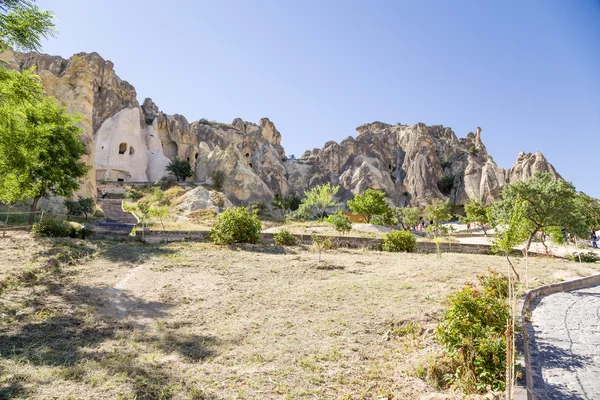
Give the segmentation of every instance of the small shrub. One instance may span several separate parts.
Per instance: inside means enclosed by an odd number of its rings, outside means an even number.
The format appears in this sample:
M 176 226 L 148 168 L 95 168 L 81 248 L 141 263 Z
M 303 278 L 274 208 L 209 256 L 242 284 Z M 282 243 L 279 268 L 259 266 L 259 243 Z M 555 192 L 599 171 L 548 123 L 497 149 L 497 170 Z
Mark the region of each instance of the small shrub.
M 309 205 L 305 203 L 301 203 L 296 211 L 292 212 L 289 216 L 290 219 L 296 221 L 304 221 L 309 220 L 312 216 L 312 207 Z
M 249 211 L 260 216 L 268 216 L 269 214 L 269 209 L 265 202 L 261 201 L 253 201 L 249 203 Z
M 590 251 L 590 252 L 574 254 L 571 258 L 572 260 L 577 262 L 594 263 L 600 261 L 600 257 L 595 253 Z
M 343 234 L 349 233 L 352 228 L 352 225 L 349 218 L 345 215 L 343 209 L 338 209 L 331 215 L 327 217 L 327 222 L 331 223 L 334 229 L 339 232 Z
M 396 231 L 388 233 L 384 236 L 383 241 L 382 250 L 390 252 L 415 252 L 417 247 L 415 238 L 410 232 L 404 231 Z
M 143 197 L 143 193 L 133 188 L 131 188 L 124 193 L 124 198 L 133 200 L 137 200 Z
M 492 273 L 489 277 L 478 277 L 484 288 L 480 291 L 470 284 L 448 297 L 449 306 L 442 317 L 442 321 L 437 328 L 437 338 L 444 347 L 448 356 L 460 364 L 453 373 L 445 375 L 449 383 L 461 387 L 466 393 L 477 392 L 485 392 L 489 390 L 503 391 L 505 386 L 506 356 L 506 339 L 504 335 L 507 320 L 511 318 L 505 290 L 501 287 L 503 279 L 499 274 Z
M 292 234 L 288 231 L 284 229 L 281 229 L 278 233 L 274 235 L 274 240 L 277 245 L 289 246 L 293 246 L 297 245 L 299 240 Z
M 217 191 L 222 191 L 225 182 L 226 176 L 224 172 L 220 170 L 214 170 L 210 176 L 210 177 L 213 183 L 213 189 Z
M 258 243 L 260 239 L 260 233 L 262 228 L 262 224 L 257 215 L 248 211 L 245 207 L 237 207 L 239 208 L 229 209 L 219 215 L 216 221 L 210 231 L 210 236 L 213 241 L 218 244 L 247 243 Z
M 468 151 L 471 155 L 476 156 L 479 154 L 479 150 L 474 146 L 471 146 L 468 150 Z
M 177 182 L 187 180 L 185 179 L 191 177 L 194 175 L 192 167 L 189 161 L 185 160 L 181 160 L 176 157 L 171 162 L 165 169 L 176 178 Z
M 327 249 L 331 249 L 335 248 L 335 244 L 332 242 L 330 237 L 316 235 L 318 234 L 314 233 L 312 235 L 312 245 L 315 250 L 318 251 L 319 256 L 318 261 L 320 264 L 321 260 L 321 254 L 323 250 Z
M 164 191 L 172 187 L 177 185 L 177 181 L 175 177 L 172 175 L 167 175 L 160 178 L 161 179 L 155 183 L 159 185 L 160 189 Z
M 92 227 L 86 226 L 71 225 L 70 228 L 69 237 L 73 238 L 84 239 L 84 240 L 88 238 L 93 235 L 94 232 Z
M 38 237 L 69 237 L 71 233 L 71 225 L 67 222 L 58 220 L 54 218 L 46 218 L 40 222 L 33 225 L 31 231 L 32 235 Z

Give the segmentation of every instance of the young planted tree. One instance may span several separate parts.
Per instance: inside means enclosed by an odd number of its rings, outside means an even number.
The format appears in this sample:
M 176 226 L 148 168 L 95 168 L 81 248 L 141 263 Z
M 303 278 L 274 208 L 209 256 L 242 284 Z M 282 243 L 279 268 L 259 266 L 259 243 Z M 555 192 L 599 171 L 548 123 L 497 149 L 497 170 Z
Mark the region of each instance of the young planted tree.
M 452 216 L 451 209 L 449 202 L 445 202 L 441 200 L 436 200 L 434 203 L 426 206 L 425 211 L 431 221 L 433 227 L 432 232 L 437 236 L 441 231 L 441 223 L 450 220 Z
M 347 204 L 351 211 L 355 214 L 361 214 L 365 216 L 367 223 L 370 223 L 373 217 L 379 215 L 383 215 L 387 213 L 391 210 L 385 199 L 385 193 L 371 189 L 367 189 L 367 190 L 358 195 L 355 196 L 354 199 L 348 201 Z
M 483 231 L 485 236 L 487 237 L 486 226 L 491 223 L 491 207 L 486 205 L 480 200 L 476 198 L 472 198 L 466 203 L 464 207 L 466 215 L 465 217 L 460 217 L 461 222 L 466 223 L 470 223 L 481 228 Z
M 186 160 L 181 160 L 176 157 L 167 167 L 166 169 L 176 178 L 177 182 L 184 181 L 189 177 L 193 177 L 193 171 L 190 162 Z
M 417 207 L 406 207 L 404 208 L 398 209 L 400 218 L 401 216 L 402 224 L 409 227 L 415 226 L 419 223 L 420 217 L 420 209 Z
M 555 179 L 550 173 L 537 173 L 530 180 L 516 182 L 505 186 L 502 193 L 502 199 L 494 203 L 493 212 L 498 223 L 505 225 L 509 224 L 513 211 L 518 204 L 522 204 L 522 218 L 524 222 L 523 228 L 528 234 L 524 252 L 528 252 L 532 241 L 536 234 L 545 228 L 554 226 L 563 227 L 569 232 L 581 237 L 586 237 L 588 233 L 588 228 L 578 200 L 578 195 L 573 184 L 562 179 Z
M 305 198 L 302 203 L 316 209 L 320 218 L 324 217 L 326 208 L 338 205 L 334 200 L 334 198 L 341 186 L 332 186 L 331 183 L 326 183 L 304 192 Z

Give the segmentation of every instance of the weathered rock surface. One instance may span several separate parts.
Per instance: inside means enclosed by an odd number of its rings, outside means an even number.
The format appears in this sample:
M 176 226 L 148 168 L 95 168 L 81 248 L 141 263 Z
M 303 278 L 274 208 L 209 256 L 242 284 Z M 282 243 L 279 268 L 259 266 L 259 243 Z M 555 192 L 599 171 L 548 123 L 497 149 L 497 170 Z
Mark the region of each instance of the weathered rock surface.
M 267 117 L 255 124 L 238 118 L 227 124 L 202 120 L 190 123 L 183 115 L 165 115 L 149 97 L 140 105 L 136 98 L 135 88 L 115 74 L 112 62 L 103 60 L 97 53 L 79 53 L 69 59 L 34 53 L 21 54 L 5 51 L 0 58 L 12 68 L 20 70 L 35 66 L 49 94 L 55 96 L 68 110 L 82 115 L 83 138 L 89 153 L 84 159 L 92 171 L 77 196 L 95 196 L 96 180 L 154 182 L 166 174 L 166 166 L 175 158 L 188 160 L 192 164 L 197 182 L 211 184 L 213 174 L 219 170 L 225 174 L 224 191 L 232 202 L 237 204 L 253 200 L 270 201 L 275 194 L 299 193 L 318 184 L 329 182 L 341 185 L 340 200 L 346 200 L 368 188 L 382 189 L 396 205 L 429 203 L 435 199 L 448 198 L 460 204 L 473 197 L 489 200 L 497 198 L 506 183 L 530 178 L 536 171 L 549 172 L 558 176 L 554 168 L 541 154 L 520 154 L 514 166 L 508 171 L 498 167 L 488 154 L 481 138 L 481 128 L 461 139 L 448 127 L 419 124 L 411 126 L 394 126 L 377 121 L 357 127 L 357 137 L 348 137 L 340 143 L 329 141 L 320 149 L 309 150 L 298 160 L 288 159 L 281 144 L 281 134 Z M 199 205 L 207 195 L 201 189 L 197 191 Z
M 234 207 L 233 205 L 222 192 L 210 191 L 201 186 L 191 190 L 187 191 L 180 200 L 178 207 L 181 211 L 187 214 L 195 211 L 208 209 L 216 213 L 218 213 L 226 209 Z

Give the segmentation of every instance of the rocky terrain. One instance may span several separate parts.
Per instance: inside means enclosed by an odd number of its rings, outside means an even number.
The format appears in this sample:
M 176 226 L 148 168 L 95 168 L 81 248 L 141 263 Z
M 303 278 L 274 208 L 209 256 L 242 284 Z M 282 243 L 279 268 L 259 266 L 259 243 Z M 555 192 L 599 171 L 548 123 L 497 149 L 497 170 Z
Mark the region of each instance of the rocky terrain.
M 427 126 L 421 123 L 411 126 L 397 126 L 376 122 L 357 127 L 357 137 L 350 136 L 339 143 L 327 141 L 322 148 L 306 151 L 300 159 L 288 159 L 281 144 L 281 134 L 267 117 L 255 124 L 237 118 L 229 124 L 201 120 L 189 123 L 183 115 L 166 115 L 150 98 L 139 104 L 134 86 L 116 76 L 113 63 L 105 60 L 96 53 L 79 53 L 68 59 L 36 53 L 14 53 L 10 51 L 0 55 L 0 60 L 17 70 L 36 67 L 48 94 L 56 97 L 68 110 L 82 116 L 83 138 L 89 153 L 85 161 L 92 171 L 77 196 L 95 196 L 97 181 L 154 182 L 166 174 L 166 166 L 176 157 L 189 160 L 195 171 L 194 182 L 211 184 L 212 173 L 220 169 L 226 176 L 224 191 L 235 205 L 251 200 L 271 200 L 276 193 L 284 195 L 291 191 L 299 193 L 315 185 L 327 182 L 341 185 L 340 196 L 343 201 L 368 188 L 383 189 L 396 205 L 425 204 L 435 199 L 449 198 L 458 205 L 473 197 L 492 200 L 498 197 L 503 185 L 518 180 L 527 179 L 539 171 L 557 173 L 541 153 L 519 155 L 514 166 L 509 171 L 499 167 L 488 153 L 482 141 L 480 128 L 460 140 L 450 128 L 441 126 Z

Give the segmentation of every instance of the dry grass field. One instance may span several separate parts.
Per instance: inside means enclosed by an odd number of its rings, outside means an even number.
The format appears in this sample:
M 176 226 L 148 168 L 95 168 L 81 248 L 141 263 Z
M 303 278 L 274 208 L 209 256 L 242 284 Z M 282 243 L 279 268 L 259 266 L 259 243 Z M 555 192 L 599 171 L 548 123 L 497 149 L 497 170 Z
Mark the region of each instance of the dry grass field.
M 430 399 L 463 398 L 459 393 L 445 393 L 418 376 L 440 350 L 434 339 L 434 328 L 443 308 L 446 295 L 490 269 L 507 270 L 502 257 L 459 254 L 430 255 L 385 253 L 356 250 L 324 251 L 322 263 L 310 248 L 251 245 L 224 247 L 203 243 L 172 243 L 168 245 L 150 245 L 134 242 L 33 239 L 27 233 L 0 240 L 0 398 L 23 399 Z M 547 258 L 530 259 L 529 279 L 533 286 L 599 273 L 600 267 Z M 524 269 L 523 260 L 516 260 L 517 269 Z

